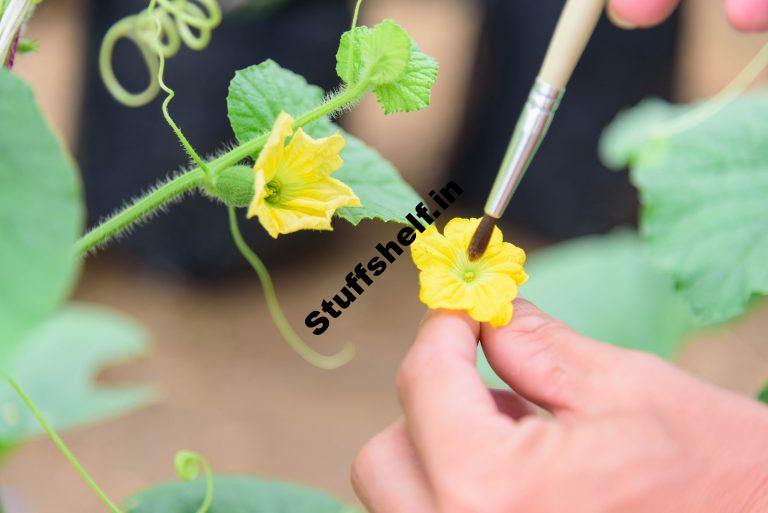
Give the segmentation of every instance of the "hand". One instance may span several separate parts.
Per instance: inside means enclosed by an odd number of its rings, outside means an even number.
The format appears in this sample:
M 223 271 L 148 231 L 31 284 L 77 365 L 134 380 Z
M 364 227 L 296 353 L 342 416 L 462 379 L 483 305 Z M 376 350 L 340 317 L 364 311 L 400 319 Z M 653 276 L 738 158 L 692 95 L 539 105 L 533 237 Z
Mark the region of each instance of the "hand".
M 481 327 L 462 313 L 431 312 L 400 370 L 397 383 L 404 417 L 365 445 L 353 467 L 353 486 L 370 513 L 765 513 L 768 509 L 768 407 L 701 382 L 649 354 L 625 350 L 581 336 L 522 300 L 517 300 L 513 321 L 504 328 Z M 479 337 L 493 370 L 515 391 L 488 391 L 475 368 L 476 342 Z M 551 418 L 534 415 L 527 400 L 552 412 Z
M 657 25 L 667 18 L 678 5 L 681 0 L 610 0 L 608 11 L 609 15 L 617 25 L 627 28 L 646 27 Z M 727 18 L 735 28 L 746 31 L 757 31 L 768 30 L 768 0 L 725 0 L 725 10 Z

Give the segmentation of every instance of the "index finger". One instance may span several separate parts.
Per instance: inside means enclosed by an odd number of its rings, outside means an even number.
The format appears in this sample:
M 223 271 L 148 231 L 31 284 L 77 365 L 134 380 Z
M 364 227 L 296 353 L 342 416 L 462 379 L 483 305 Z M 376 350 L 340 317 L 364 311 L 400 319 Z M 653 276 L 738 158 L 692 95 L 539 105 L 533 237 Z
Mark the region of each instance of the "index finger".
M 479 432 L 488 435 L 490 430 L 508 429 L 514 421 L 499 412 L 496 403 L 475 367 L 479 325 L 464 313 L 444 311 L 430 312 L 422 326 L 414 345 L 404 360 L 398 375 L 398 389 L 401 403 L 411 437 L 427 471 L 443 468 L 446 464 L 459 463 L 477 449 L 476 444 L 487 438 L 478 436 Z

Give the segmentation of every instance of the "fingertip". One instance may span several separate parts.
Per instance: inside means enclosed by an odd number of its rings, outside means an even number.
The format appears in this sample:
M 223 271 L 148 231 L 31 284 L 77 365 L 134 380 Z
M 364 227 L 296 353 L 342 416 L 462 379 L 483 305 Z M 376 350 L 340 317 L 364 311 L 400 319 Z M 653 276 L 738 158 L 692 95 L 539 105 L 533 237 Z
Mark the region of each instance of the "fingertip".
M 679 0 L 611 0 L 608 7 L 609 18 L 618 26 L 622 28 L 633 28 L 637 27 L 646 28 L 657 25 L 669 17 L 679 3 Z
M 737 29 L 743 31 L 761 31 L 768 30 L 768 0 L 728 0 L 726 3 L 726 15 L 730 23 Z
M 553 318 L 539 309 L 536 305 L 522 297 L 518 297 L 513 302 L 514 311 L 512 319 L 508 324 L 495 328 L 488 324 L 484 323 L 481 327 L 482 334 L 481 339 L 485 341 L 489 335 L 493 338 L 507 338 L 527 334 L 534 334 L 548 326 L 557 326 L 565 330 L 569 329 L 567 326 Z
M 429 340 L 436 340 L 455 339 L 470 340 L 474 346 L 478 339 L 480 331 L 480 324 L 463 311 L 439 309 L 437 310 L 429 310 L 422 320 L 417 341 L 424 339 Z

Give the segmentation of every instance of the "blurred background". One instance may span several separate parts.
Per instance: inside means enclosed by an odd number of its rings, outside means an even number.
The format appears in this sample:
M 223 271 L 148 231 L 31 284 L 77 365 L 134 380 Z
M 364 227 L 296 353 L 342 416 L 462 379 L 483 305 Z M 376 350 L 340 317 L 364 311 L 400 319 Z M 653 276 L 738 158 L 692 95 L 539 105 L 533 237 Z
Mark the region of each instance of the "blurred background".
M 163 394 L 156 404 L 116 421 L 73 431 L 66 436 L 75 452 L 109 492 L 119 498 L 173 476 L 173 452 L 187 447 L 205 454 L 218 472 L 251 474 L 300 482 L 353 501 L 347 470 L 360 445 L 399 415 L 392 380 L 425 309 L 418 301 L 416 271 L 403 257 L 321 337 L 312 337 L 303 327 L 304 316 L 337 290 L 345 274 L 381 241 L 394 238 L 397 226 L 365 221 L 358 229 L 336 220 L 334 233 L 304 234 L 269 241 L 256 221 L 242 227 L 272 271 L 283 306 L 300 333 L 320 349 L 332 352 L 346 341 L 355 341 L 359 352 L 353 363 L 333 373 L 310 368 L 283 344 L 267 312 L 260 287 L 231 243 L 224 209 L 200 197 L 173 206 L 170 211 L 88 261 L 75 299 L 107 305 L 132 316 L 149 329 L 154 348 L 144 359 L 106 370 L 100 378 L 107 384 L 149 383 Z M 508 211 L 504 227 L 507 238 L 530 251 L 561 240 L 635 223 L 637 199 L 625 173 L 611 173 L 598 164 L 596 146 L 601 130 L 618 111 L 651 94 L 680 102 L 706 97 L 726 86 L 768 39 L 765 35 L 741 35 L 726 25 L 720 0 L 689 0 L 671 20 L 653 30 L 621 31 L 603 19 L 575 76 L 552 131 Z M 452 178 L 466 190 L 452 214 L 478 216 L 563 2 L 507 0 L 366 0 L 361 18 L 370 25 L 386 17 L 398 20 L 442 67 L 429 109 L 385 118 L 371 97 L 341 122 L 393 162 L 421 195 Z M 96 63 L 101 38 L 112 23 L 145 7 L 141 0 L 45 0 L 34 18 L 29 35 L 39 41 L 39 51 L 19 60 L 16 70 L 31 82 L 53 126 L 61 133 L 81 165 L 91 225 L 187 161 L 161 115 L 158 100 L 141 109 L 127 109 L 113 100 L 102 85 Z M 245 8 L 229 2 L 228 14 L 203 53 L 184 49 L 168 63 L 167 79 L 178 95 L 171 105 L 173 116 L 199 151 L 214 152 L 233 137 L 226 118 L 225 93 L 234 71 L 270 57 L 329 91 L 339 83 L 333 67 L 339 34 L 349 27 L 352 8 L 346 0 L 263 0 Z M 737 391 L 754 393 L 768 369 L 768 316 L 764 310 L 752 313 L 732 327 L 706 335 L 682 352 L 680 364 L 704 378 Z M 29 443 L 0 470 L 2 487 L 21 497 L 28 512 L 101 511 L 102 507 L 47 441 Z M 118 49 L 115 61 L 119 77 L 127 86 L 142 87 L 148 77 L 139 56 L 127 43 Z

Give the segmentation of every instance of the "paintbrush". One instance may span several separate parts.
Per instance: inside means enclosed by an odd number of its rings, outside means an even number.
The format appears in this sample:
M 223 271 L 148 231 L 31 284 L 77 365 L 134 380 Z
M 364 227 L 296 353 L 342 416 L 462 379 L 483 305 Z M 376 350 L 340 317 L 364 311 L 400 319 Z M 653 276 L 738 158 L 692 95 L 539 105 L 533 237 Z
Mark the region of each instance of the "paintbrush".
M 508 148 L 484 209 L 484 215 L 471 240 L 467 250 L 470 260 L 477 260 L 486 250 L 495 226 L 501 217 L 546 134 L 565 91 L 565 87 L 593 32 L 607 1 L 603 0 L 567 0 L 559 19 L 539 73 L 516 125 Z

